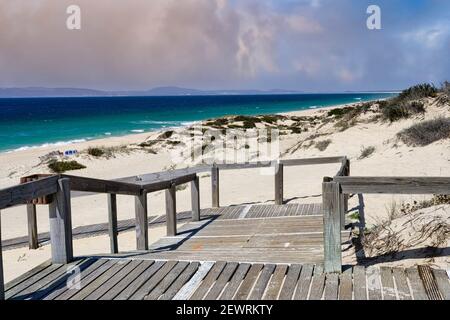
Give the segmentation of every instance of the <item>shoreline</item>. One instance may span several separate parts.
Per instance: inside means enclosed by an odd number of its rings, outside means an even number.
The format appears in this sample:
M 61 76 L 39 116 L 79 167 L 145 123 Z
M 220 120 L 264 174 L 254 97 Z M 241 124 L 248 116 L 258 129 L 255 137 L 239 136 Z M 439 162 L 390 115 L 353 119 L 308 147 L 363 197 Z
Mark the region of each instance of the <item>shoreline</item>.
M 153 136 L 169 130 L 179 130 L 210 119 L 203 119 L 204 120 L 193 121 L 188 125 L 184 125 L 171 127 L 159 128 L 153 131 L 148 131 L 141 133 L 134 133 L 123 135 L 114 135 L 98 138 L 83 138 L 70 140 L 66 142 L 45 143 L 37 146 L 24 146 L 16 149 L 0 151 L 0 164 L 1 162 L 1 158 L 8 155 L 24 155 L 39 152 L 50 152 L 58 148 L 69 148 L 81 151 L 93 146 L 103 146 L 108 147 L 140 143 Z M 262 113 L 257 115 L 269 115 L 273 114 L 282 115 L 297 115 L 310 116 L 310 115 L 321 111 L 325 111 L 336 108 L 353 107 L 362 103 L 386 100 L 386 98 L 382 99 L 379 99 L 363 101 L 358 101 L 350 103 L 340 104 L 322 107 L 303 109 L 298 110 L 274 113 Z M 211 119 L 212 120 L 228 117 L 227 115 L 223 116 Z

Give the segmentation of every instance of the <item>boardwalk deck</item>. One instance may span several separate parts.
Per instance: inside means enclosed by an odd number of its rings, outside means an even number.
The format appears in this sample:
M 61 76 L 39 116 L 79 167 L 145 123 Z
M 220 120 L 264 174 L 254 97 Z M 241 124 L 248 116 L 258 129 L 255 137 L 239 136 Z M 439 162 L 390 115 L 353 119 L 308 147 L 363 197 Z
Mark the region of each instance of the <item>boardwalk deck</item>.
M 421 266 L 421 271 L 415 269 L 384 268 L 380 271 L 367 270 L 361 267 L 346 270 L 343 274 L 323 274 L 321 265 L 277 264 L 252 264 L 232 262 L 167 261 L 135 260 L 124 258 L 110 258 L 90 257 L 79 259 L 68 266 L 57 266 L 46 263 L 12 282 L 6 286 L 6 298 L 13 300 L 33 300 L 37 299 L 54 300 L 68 299 L 79 300 L 131 299 L 135 300 L 154 299 L 173 299 L 214 300 L 218 299 L 239 300 L 280 299 L 284 300 L 307 299 L 314 300 L 361 299 L 361 294 L 366 295 L 365 283 L 372 281 L 380 284 L 379 299 L 388 300 L 400 300 L 406 298 L 418 300 L 443 300 L 449 297 L 450 280 L 446 272 Z M 384 279 L 386 275 L 397 275 L 401 271 L 404 278 L 391 277 Z M 431 286 L 434 290 L 417 290 L 417 287 L 427 288 Z M 78 270 L 75 277 L 70 268 Z

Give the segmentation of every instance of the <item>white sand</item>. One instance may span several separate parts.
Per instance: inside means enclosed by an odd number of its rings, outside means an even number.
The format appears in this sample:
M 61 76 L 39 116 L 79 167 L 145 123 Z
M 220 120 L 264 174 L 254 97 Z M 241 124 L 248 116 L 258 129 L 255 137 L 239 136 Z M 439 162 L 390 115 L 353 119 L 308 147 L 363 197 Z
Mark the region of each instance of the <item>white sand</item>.
M 450 176 L 450 145 L 448 140 L 442 140 L 425 147 L 409 147 L 395 141 L 395 135 L 401 130 L 423 119 L 416 118 L 392 123 L 360 123 L 343 132 L 338 132 L 331 124 L 302 134 L 281 136 L 281 149 L 284 158 L 297 158 L 347 155 L 351 161 L 351 176 Z M 146 133 L 78 143 L 65 147 L 47 147 L 0 154 L 0 188 L 16 184 L 21 176 L 48 171 L 44 165 L 39 165 L 39 157 L 56 150 L 76 149 L 81 151 L 91 146 L 111 146 L 137 144 L 146 140 L 148 136 L 156 137 L 159 133 Z M 123 154 L 111 159 L 97 159 L 84 155 L 76 156 L 76 160 L 86 165 L 87 169 L 71 172 L 71 174 L 100 178 L 117 178 L 165 170 L 172 167 L 171 158 L 167 150 L 159 150 L 157 155 L 137 150 L 129 154 Z M 221 173 L 220 194 L 221 205 L 225 205 L 258 202 L 268 202 L 273 200 L 273 176 L 261 175 L 259 169 L 228 171 Z M 339 168 L 338 164 L 313 166 L 291 167 L 285 169 L 285 199 L 292 199 L 296 202 L 321 202 L 321 181 L 324 176 L 333 176 Z M 107 206 L 105 194 L 72 199 L 73 227 L 107 221 Z M 24 249 L 5 251 L 3 257 L 7 279 L 11 279 L 50 257 L 48 245 L 34 252 Z M 364 195 L 366 221 L 370 224 L 386 217 L 386 207 L 393 201 L 408 201 L 425 199 L 423 196 Z M 14 207 L 2 211 L 2 238 L 7 239 L 28 234 L 25 207 Z M 76 254 L 109 252 L 109 242 L 106 236 L 75 241 Z M 315 140 L 331 139 L 332 143 L 323 153 L 314 147 L 299 150 L 292 154 L 285 154 L 291 147 L 314 133 L 329 133 L 329 135 Z M 128 196 L 118 196 L 118 219 L 134 218 L 134 202 Z M 149 196 L 149 215 L 162 214 L 164 210 L 164 193 L 158 192 Z M 210 178 L 201 174 L 201 207 L 211 207 Z M 180 211 L 190 209 L 190 189 L 177 192 L 177 206 Z M 48 231 L 48 209 L 44 206 L 38 208 L 38 224 L 39 232 Z M 120 236 L 120 250 L 134 249 L 135 244 L 134 232 L 129 232 Z M 425 119 L 433 118 L 441 114 L 449 115 L 449 108 L 440 108 L 429 106 Z M 368 159 L 358 160 L 363 146 L 374 146 L 377 150 Z M 292 115 L 312 115 L 324 113 L 324 109 L 288 113 Z M 358 205 L 357 197 L 353 197 L 350 202 L 350 208 Z M 149 232 L 154 236 L 163 234 L 162 230 Z M 184 167 L 183 163 L 176 167 Z

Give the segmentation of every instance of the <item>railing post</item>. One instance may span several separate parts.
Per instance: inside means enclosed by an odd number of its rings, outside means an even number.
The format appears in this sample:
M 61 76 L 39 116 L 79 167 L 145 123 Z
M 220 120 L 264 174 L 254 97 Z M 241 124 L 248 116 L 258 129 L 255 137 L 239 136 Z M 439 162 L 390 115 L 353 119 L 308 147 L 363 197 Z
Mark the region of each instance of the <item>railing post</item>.
M 275 204 L 280 205 L 284 204 L 283 203 L 283 175 L 284 177 L 283 170 L 284 166 L 280 163 L 277 163 L 274 168 L 275 172 Z
M 341 235 L 341 212 L 343 208 L 342 201 L 342 196 L 339 183 L 334 182 L 325 182 L 322 184 L 323 208 L 324 232 L 324 268 L 326 273 L 340 273 L 342 270 Z
M 117 236 L 118 238 L 117 219 L 117 198 L 116 194 L 109 194 L 107 195 L 108 199 L 108 222 L 109 220 L 108 228 L 109 232 L 110 242 L 111 253 L 118 253 L 118 241 Z
M 350 161 L 347 157 L 345 160 L 345 168 L 346 168 L 345 172 L 345 176 L 350 176 Z M 344 215 L 348 212 L 348 202 L 349 196 L 350 195 L 346 194 L 344 196 Z M 344 216 L 344 221 L 343 224 L 344 224 L 343 228 L 345 228 L 345 218 Z
M 147 193 L 143 191 L 141 195 L 135 197 L 135 209 L 136 225 L 135 223 L 136 232 L 137 250 L 148 250 L 148 226 L 147 203 Z
M 197 175 L 196 178 L 192 181 L 191 182 L 191 196 L 192 216 L 192 221 L 199 221 L 200 219 L 200 195 L 199 182 L 199 178 Z
M 219 169 L 215 164 L 212 166 L 211 173 L 211 178 L 212 198 L 212 207 L 215 208 L 219 208 L 220 205 L 219 200 Z
M 29 245 L 29 249 L 37 249 L 38 247 L 38 239 L 37 224 L 36 209 L 36 205 L 32 203 L 28 203 L 26 207 L 27 207 L 27 213 L 28 229 Z
M 2 249 L 1 224 L 1 211 L 0 213 L 0 300 L 4 300 L 5 296 L 4 295 L 4 281 L 3 268 Z
M 167 232 L 167 236 L 175 236 L 177 232 L 176 206 L 176 185 L 172 184 L 170 188 L 166 190 L 165 194 L 166 202 L 166 216 Z
M 71 212 L 70 185 L 70 179 L 66 178 L 58 179 L 57 186 L 57 192 L 49 206 L 50 230 L 51 247 L 52 257 L 52 262 L 56 264 L 67 264 L 73 260 L 73 246 Z

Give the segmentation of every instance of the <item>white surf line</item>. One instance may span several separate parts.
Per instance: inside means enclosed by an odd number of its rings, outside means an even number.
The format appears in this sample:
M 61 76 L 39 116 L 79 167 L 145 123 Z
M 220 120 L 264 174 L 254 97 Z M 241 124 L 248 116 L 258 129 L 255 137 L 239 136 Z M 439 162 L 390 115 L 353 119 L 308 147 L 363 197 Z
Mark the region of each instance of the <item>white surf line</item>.
M 196 273 L 194 275 L 180 290 L 174 297 L 173 300 L 187 300 L 192 294 L 199 285 L 206 275 L 210 270 L 215 263 L 216 262 L 203 262 L 200 266 Z
M 240 214 L 238 218 L 239 219 L 244 219 L 248 213 L 250 209 L 253 206 L 251 205 L 247 205 Z

